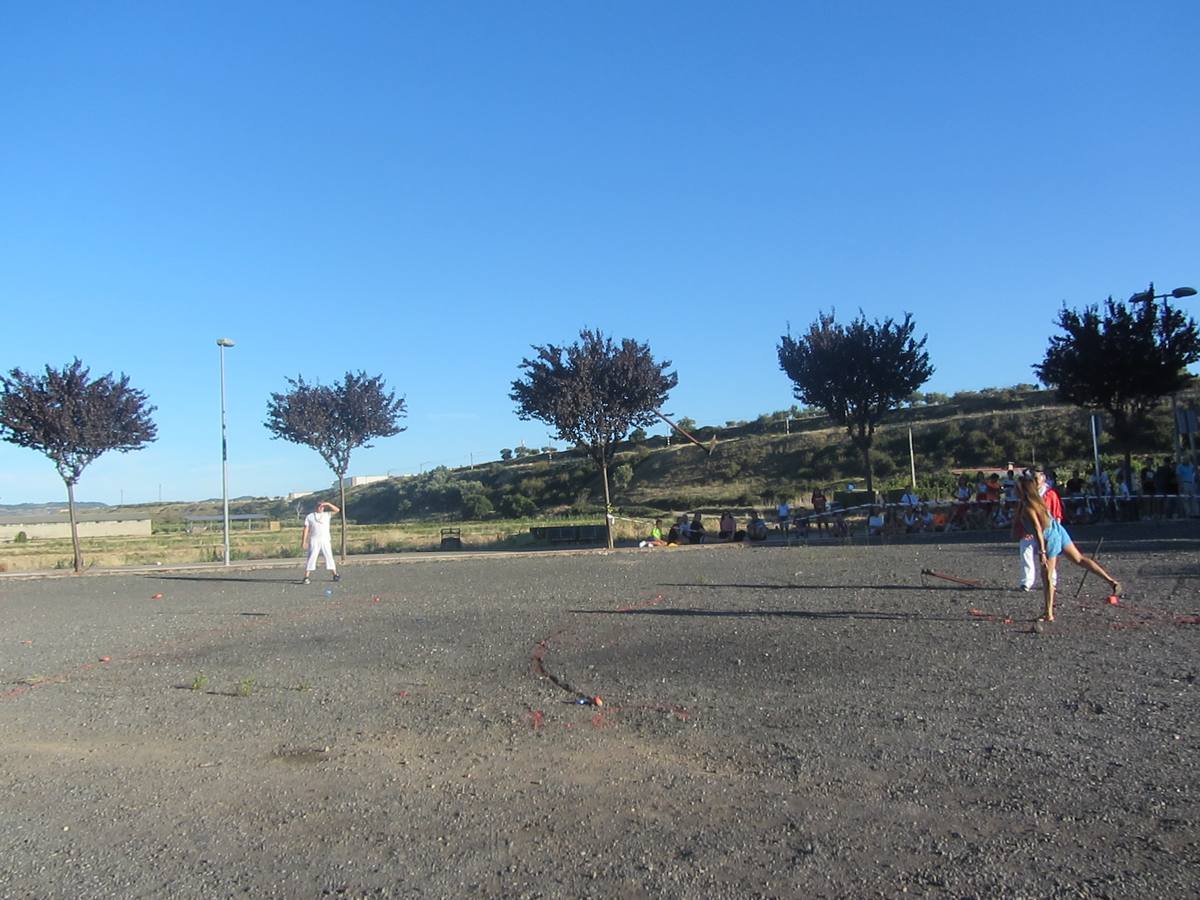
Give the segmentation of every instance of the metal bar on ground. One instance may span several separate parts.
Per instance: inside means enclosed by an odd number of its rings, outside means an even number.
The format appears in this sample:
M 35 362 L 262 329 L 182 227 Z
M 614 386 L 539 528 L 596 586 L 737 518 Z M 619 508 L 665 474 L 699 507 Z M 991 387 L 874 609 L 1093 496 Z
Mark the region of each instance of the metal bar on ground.
M 929 569 L 922 569 L 920 574 L 935 577 L 966 586 L 974 588 L 983 588 L 982 582 L 961 578 Z

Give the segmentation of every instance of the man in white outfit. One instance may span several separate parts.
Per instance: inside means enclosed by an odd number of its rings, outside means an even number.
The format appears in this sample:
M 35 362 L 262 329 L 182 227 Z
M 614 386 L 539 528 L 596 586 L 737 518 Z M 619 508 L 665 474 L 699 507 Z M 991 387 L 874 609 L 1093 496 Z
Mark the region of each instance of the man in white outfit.
M 316 566 L 318 554 L 323 554 L 327 571 L 332 572 L 332 581 L 339 581 L 341 576 L 337 573 L 331 545 L 331 515 L 339 513 L 340 509 L 332 503 L 323 501 L 305 518 L 302 540 L 302 549 L 308 552 L 303 584 L 311 584 L 310 577 Z

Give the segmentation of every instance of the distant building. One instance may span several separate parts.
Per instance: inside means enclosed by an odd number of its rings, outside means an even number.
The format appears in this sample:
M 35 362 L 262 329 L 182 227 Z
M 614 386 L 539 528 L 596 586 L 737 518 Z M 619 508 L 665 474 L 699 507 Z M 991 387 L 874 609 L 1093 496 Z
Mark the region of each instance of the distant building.
M 23 532 L 28 540 L 44 539 L 69 538 L 71 534 L 69 513 L 35 513 L 0 516 L 0 542 L 6 543 L 14 541 Z M 137 518 L 118 514 L 79 512 L 77 516 L 77 530 L 80 537 L 150 536 L 152 532 L 152 522 L 150 518 Z
M 299 491 L 295 492 L 292 492 L 286 495 L 285 500 L 289 502 L 298 499 L 308 496 L 310 496 L 315 492 L 311 491 Z
M 370 476 L 350 476 L 342 479 L 341 483 L 343 487 L 350 488 L 362 486 L 382 481 L 388 480 L 388 475 L 372 475 Z

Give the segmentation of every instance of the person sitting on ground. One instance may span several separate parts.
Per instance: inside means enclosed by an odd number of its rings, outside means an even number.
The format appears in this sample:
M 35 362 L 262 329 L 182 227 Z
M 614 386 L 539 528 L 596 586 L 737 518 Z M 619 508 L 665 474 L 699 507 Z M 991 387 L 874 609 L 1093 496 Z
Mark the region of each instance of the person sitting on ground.
M 747 540 L 756 542 L 766 540 L 768 535 L 766 522 L 760 517 L 757 511 L 751 511 L 750 518 L 746 532 L 746 536 Z
M 977 471 L 975 478 L 975 498 L 976 502 L 982 503 L 986 501 L 987 497 L 987 484 L 986 479 L 982 471 Z
M 844 512 L 839 509 L 834 514 L 832 526 L 834 537 L 845 540 L 850 537 L 850 527 L 846 520 Z
M 722 541 L 728 541 L 733 540 L 737 529 L 737 525 L 736 520 L 731 511 L 726 510 L 722 515 L 719 521 L 719 526 L 718 539 Z
M 923 503 L 919 511 L 921 527 L 921 531 L 931 532 L 937 530 L 936 515 Z
M 639 543 L 640 548 L 665 546 L 667 542 L 663 539 L 661 518 L 656 518 L 653 526 L 648 537 Z
M 670 527 L 666 540 L 669 546 L 675 546 L 684 542 L 686 538 L 685 531 L 687 528 L 687 519 L 685 515 L 681 519 Z
M 792 511 L 792 517 L 791 528 L 800 535 L 807 537 L 810 527 L 810 521 L 805 507 L 800 503 Z
M 689 527 L 688 537 L 689 543 L 696 544 L 702 543 L 705 533 L 705 528 L 702 521 L 702 517 L 700 513 L 696 511 Z
M 994 505 L 999 503 L 1002 497 L 1002 488 L 1000 478 L 998 473 L 992 473 L 988 478 L 986 482 L 986 500 L 989 504 Z
M 1017 488 L 1016 475 L 1014 471 L 1013 464 L 1010 462 L 1004 477 L 1001 481 L 1001 485 L 1003 500 L 1007 503 L 1015 504 L 1017 500 Z

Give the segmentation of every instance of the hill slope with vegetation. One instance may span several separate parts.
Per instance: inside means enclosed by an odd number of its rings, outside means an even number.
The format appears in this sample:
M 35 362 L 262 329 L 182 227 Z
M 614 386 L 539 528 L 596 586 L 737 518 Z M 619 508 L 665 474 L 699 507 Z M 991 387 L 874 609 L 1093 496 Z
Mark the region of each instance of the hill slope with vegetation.
M 728 422 L 723 426 L 697 426 L 693 433 L 702 443 L 717 438 L 712 454 L 680 438 L 653 437 L 627 441 L 620 447 L 612 473 L 615 507 L 629 515 L 648 515 L 693 509 L 746 508 L 770 503 L 781 497 L 805 497 L 817 484 L 827 489 L 862 478 L 862 461 L 840 428 L 834 428 L 824 414 L 794 409 L 765 414 L 750 422 Z M 953 395 L 917 395 L 908 407 L 894 412 L 880 427 L 873 459 L 879 490 L 904 487 L 909 481 L 909 431 L 911 427 L 919 491 L 933 497 L 950 495 L 956 470 L 994 468 L 1013 462 L 1020 466 L 1036 463 L 1086 471 L 1091 469 L 1092 449 L 1087 411 L 1057 401 L 1052 392 L 1025 385 Z M 594 515 L 603 513 L 602 487 L 595 465 L 579 451 L 537 453 L 463 469 L 438 469 L 420 475 L 392 479 L 356 490 L 349 500 L 349 513 L 356 522 L 379 523 L 429 517 L 456 519 L 516 518 L 559 514 Z M 1163 405 L 1140 453 L 1160 456 L 1171 452 L 1170 404 Z M 1116 467 L 1117 454 L 1104 454 L 1105 468 Z

